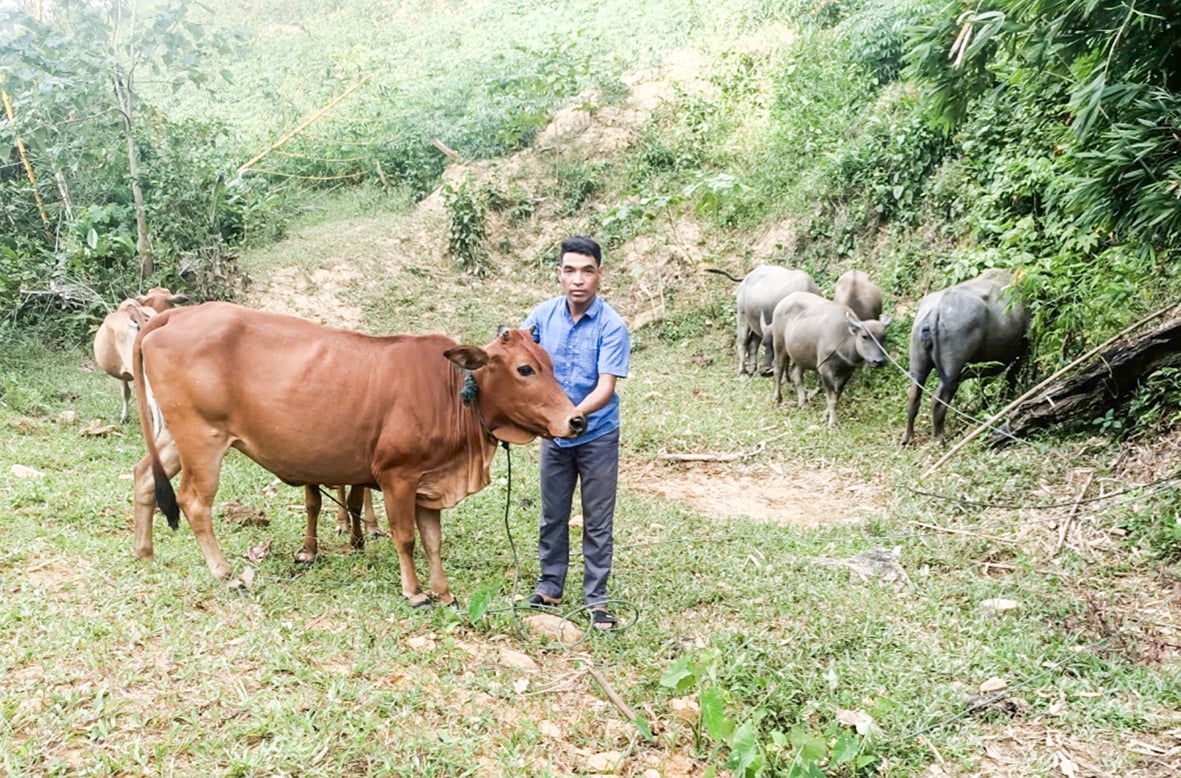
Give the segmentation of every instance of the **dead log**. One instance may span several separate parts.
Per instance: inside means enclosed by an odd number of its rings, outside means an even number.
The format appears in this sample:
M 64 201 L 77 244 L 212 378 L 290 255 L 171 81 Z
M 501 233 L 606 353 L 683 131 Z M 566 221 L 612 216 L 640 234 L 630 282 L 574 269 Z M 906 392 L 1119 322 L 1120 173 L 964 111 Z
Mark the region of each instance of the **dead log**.
M 1053 385 L 1016 408 L 1009 419 L 1009 430 L 1015 437 L 1039 429 L 1090 423 L 1094 419 L 1129 400 L 1141 381 L 1160 368 L 1181 365 L 1181 318 L 1172 320 L 1150 332 L 1114 347 L 1099 355 L 1092 366 Z

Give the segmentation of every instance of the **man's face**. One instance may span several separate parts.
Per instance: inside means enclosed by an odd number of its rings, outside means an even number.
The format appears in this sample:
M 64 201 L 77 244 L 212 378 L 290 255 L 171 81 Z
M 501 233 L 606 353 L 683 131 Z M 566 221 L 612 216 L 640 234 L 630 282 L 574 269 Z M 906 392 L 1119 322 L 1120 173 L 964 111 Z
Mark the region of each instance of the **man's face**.
M 591 300 L 598 291 L 602 277 L 601 268 L 592 256 L 569 252 L 562 256 L 561 265 L 559 269 L 559 277 L 564 293 L 571 302 L 578 303 L 585 303 Z

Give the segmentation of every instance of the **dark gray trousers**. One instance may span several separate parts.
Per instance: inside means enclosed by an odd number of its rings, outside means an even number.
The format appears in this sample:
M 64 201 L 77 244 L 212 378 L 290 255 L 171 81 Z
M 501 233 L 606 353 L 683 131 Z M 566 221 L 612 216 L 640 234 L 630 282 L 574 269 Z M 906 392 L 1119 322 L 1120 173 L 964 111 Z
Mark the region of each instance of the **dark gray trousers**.
M 580 484 L 583 519 L 583 552 L 584 568 L 583 586 L 586 605 L 599 605 L 607 600 L 607 582 L 611 571 L 613 552 L 613 521 L 617 489 L 620 432 L 616 429 L 588 443 L 562 448 L 547 440 L 541 440 L 540 469 L 542 509 L 539 538 L 540 576 L 535 590 L 551 598 L 561 598 L 564 591 L 569 562 L 569 522 L 575 485 Z

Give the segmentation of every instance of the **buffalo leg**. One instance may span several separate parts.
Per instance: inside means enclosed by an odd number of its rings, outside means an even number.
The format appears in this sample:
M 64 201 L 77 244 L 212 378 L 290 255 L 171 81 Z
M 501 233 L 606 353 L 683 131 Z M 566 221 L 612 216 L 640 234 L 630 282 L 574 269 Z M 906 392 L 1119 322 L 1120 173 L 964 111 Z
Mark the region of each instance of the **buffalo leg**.
M 431 591 L 440 602 L 450 605 L 456 600 L 451 593 L 444 573 L 441 558 L 441 510 L 416 506 L 416 524 L 423 543 L 424 551 L 428 562 Z
M 295 561 L 299 563 L 310 564 L 314 562 L 318 554 L 318 541 L 317 537 L 318 519 L 323 504 L 318 485 L 310 484 L 305 486 L 306 529 L 303 547 L 295 556 Z
M 933 425 L 933 438 L 939 445 L 944 445 L 944 424 L 947 411 L 958 389 L 959 381 L 954 381 L 945 385 L 941 380 L 934 397 L 932 413 Z
M 906 429 L 900 445 L 906 446 L 912 442 L 914 434 L 914 425 L 921 403 L 923 387 L 930 373 L 932 366 L 925 352 L 918 354 L 912 353 L 911 358 L 910 383 L 907 396 L 907 414 Z
M 761 376 L 772 376 L 775 351 L 772 336 L 768 330 L 762 339 L 762 343 L 764 354 L 763 365 L 760 371 Z
M 793 363 L 790 369 L 790 378 L 797 392 L 797 407 L 803 408 L 806 401 L 806 395 L 803 375 L 804 371 L 800 364 Z
M 851 372 L 833 374 L 826 371 L 821 373 L 821 379 L 826 395 L 826 411 L 827 423 L 830 430 L 836 429 L 838 425 L 836 417 L 835 408 L 844 388 L 852 374 Z
M 398 553 L 403 594 L 415 608 L 430 604 L 430 597 L 421 590 L 414 566 L 413 554 L 415 538 L 416 512 L 415 483 L 387 480 L 382 483 L 382 487 L 391 538 Z
M 149 559 L 154 558 L 153 522 L 156 505 L 154 476 L 152 470 L 150 457 L 145 457 L 134 468 L 134 554 L 136 558 Z M 180 463 L 175 443 L 166 427 L 156 439 L 159 456 L 166 475 L 171 479 L 180 469 Z
M 736 350 L 738 361 L 738 376 L 742 376 L 746 374 L 747 370 L 747 358 L 749 347 L 749 329 L 740 310 L 737 315 L 736 336 Z
M 773 378 L 775 386 L 775 403 L 778 405 L 782 403 L 782 385 L 785 377 L 785 373 L 789 366 L 789 360 L 785 349 L 782 344 L 775 350 L 774 359 L 774 363 Z

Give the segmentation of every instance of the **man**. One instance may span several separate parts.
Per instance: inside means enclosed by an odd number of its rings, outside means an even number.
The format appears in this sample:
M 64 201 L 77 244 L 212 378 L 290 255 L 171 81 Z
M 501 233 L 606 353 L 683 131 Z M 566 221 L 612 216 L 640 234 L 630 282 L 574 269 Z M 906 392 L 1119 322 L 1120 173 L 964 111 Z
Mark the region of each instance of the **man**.
M 603 278 L 600 245 L 587 236 L 574 236 L 562 242 L 559 252 L 559 279 L 564 294 L 538 305 L 524 322 L 524 327 L 536 326 L 536 338 L 553 360 L 555 377 L 579 411 L 588 417 L 587 432 L 572 440 L 542 440 L 540 462 L 542 508 L 539 537 L 540 576 L 529 604 L 535 608 L 560 604 L 569 564 L 569 521 L 575 484 L 580 484 L 583 516 L 584 595 L 594 628 L 608 630 L 614 628 L 617 619 L 607 608 L 607 586 L 613 556 L 613 520 L 617 488 L 620 417 L 616 381 L 627 376 L 630 357 L 630 336 L 622 317 L 597 295 Z

